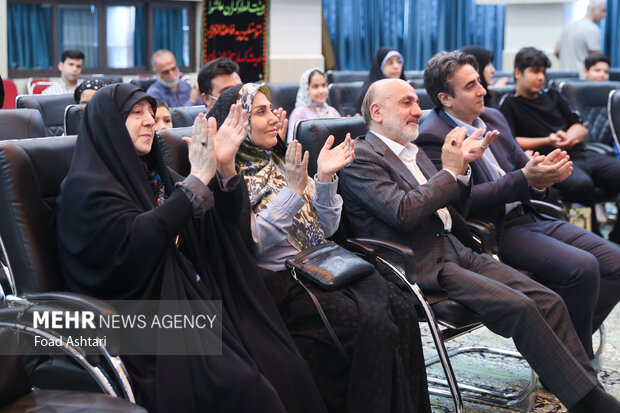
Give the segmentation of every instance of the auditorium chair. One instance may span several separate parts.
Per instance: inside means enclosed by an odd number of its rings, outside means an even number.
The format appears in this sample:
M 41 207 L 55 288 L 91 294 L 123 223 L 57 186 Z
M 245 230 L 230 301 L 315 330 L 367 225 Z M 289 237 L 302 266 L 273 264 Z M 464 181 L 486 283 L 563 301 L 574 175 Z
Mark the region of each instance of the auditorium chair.
M 532 369 L 530 382 L 520 390 L 509 392 L 492 389 L 488 386 L 458 385 L 449 357 L 470 352 L 491 353 L 521 359 L 521 355 L 514 351 L 489 348 L 478 345 L 458 348 L 447 351 L 444 342 L 483 326 L 476 315 L 455 301 L 447 299 L 434 302 L 430 304 L 417 284 L 416 279 L 413 251 L 407 247 L 394 243 L 389 243 L 389 248 L 383 240 L 357 237 L 356 241 L 372 248 L 379 262 L 401 281 L 404 287 L 415 296 L 415 300 L 419 303 L 420 319 L 428 324 L 438 356 L 426 359 L 426 366 L 440 362 L 447 380 L 428 377 L 429 384 L 444 388 L 429 387 L 429 393 L 444 396 L 452 396 L 456 412 L 463 412 L 463 400 L 486 403 L 505 407 L 520 404 L 533 397 L 537 383 L 537 376 Z M 295 132 L 296 138 L 309 153 L 308 171 L 310 176 L 316 171 L 316 161 L 318 153 L 329 135 L 334 135 L 335 140 L 334 145 L 341 144 L 348 131 L 353 136 L 365 135 L 367 130 L 363 120 L 359 117 L 345 118 L 316 119 L 299 121 Z M 493 254 L 497 252 L 496 233 L 493 225 L 480 221 L 468 222 L 476 242 L 480 244 L 485 252 Z M 388 254 L 391 258 L 396 250 L 401 258 L 397 262 L 405 262 L 406 266 L 399 266 L 379 254 Z M 341 220 L 345 233 L 351 233 L 344 211 Z M 338 241 L 347 237 L 340 234 Z M 423 112 L 423 116 L 428 116 L 429 110 Z
M 421 109 L 424 110 L 432 109 L 434 106 L 434 104 L 431 99 L 426 90 L 427 89 L 421 88 L 415 89 L 415 90 L 419 100 L 418 103 Z
M 85 104 L 71 104 L 66 107 L 64 115 L 64 129 L 66 135 L 77 135 L 84 114 Z
M 407 70 L 403 72 L 407 80 L 422 80 L 422 84 L 423 82 L 424 74 L 424 70 Z
M 0 140 L 17 139 L 47 136 L 47 132 L 40 112 L 34 109 L 4 109 L 0 111 Z
M 363 81 L 355 81 L 357 82 L 337 83 L 332 83 L 328 85 L 329 95 L 328 100 L 328 104 L 334 107 L 342 116 L 355 115 L 357 101 L 363 85 Z
M 38 110 L 41 114 L 47 131 L 45 136 L 59 136 L 64 134 L 64 120 L 65 108 L 69 105 L 74 104 L 74 99 L 73 94 L 59 94 L 57 95 L 21 95 L 16 98 L 16 108 L 28 108 Z
M 88 310 L 104 316 L 114 314 L 114 309 L 102 301 L 84 295 L 63 292 L 63 282 L 56 248 L 55 223 L 56 198 L 70 165 L 76 140 L 75 136 L 1 141 L 0 148 L 0 211 L 0 255 L 3 296 L 0 300 L 0 325 L 5 335 L 16 333 L 50 338 L 58 337 L 58 332 L 48 328 L 34 326 L 27 316 L 37 309 Z M 106 349 L 101 346 L 102 355 L 86 357 L 83 348 L 66 344 L 62 348 L 74 362 L 56 356 L 37 364 L 23 363 L 20 358 L 12 357 L 7 361 L 18 367 L 12 372 L 16 380 L 24 380 L 23 374 L 27 364 L 29 372 L 28 385 L 37 389 L 21 397 L 15 388 L 9 390 L 16 400 L 12 401 L 5 397 L 1 398 L 4 403 L 12 403 L 1 412 L 34 411 L 93 411 L 145 412 L 142 408 L 134 404 L 134 398 L 123 363 L 116 354 L 113 340 Z M 8 344 L 14 343 L 9 336 Z M 97 390 L 106 394 L 92 393 Z M 0 394 L 7 395 L 0 388 Z M 1 382 L 10 387 L 11 383 Z
M 586 143 L 601 143 L 608 146 L 608 149 L 612 154 L 613 138 L 609 124 L 607 113 L 607 104 L 610 92 L 615 89 L 620 88 L 620 82 L 613 81 L 601 82 L 569 81 L 562 81 L 559 86 L 559 91 L 568 101 L 573 110 L 577 110 L 588 124 L 589 133 L 586 139 Z
M 609 73 L 609 80 L 612 81 L 620 81 L 620 68 L 616 68 L 610 68 Z
M 545 72 L 546 81 L 549 86 L 549 81 L 555 79 L 579 79 L 579 74 L 577 71 L 561 69 L 547 69 Z
M 329 70 L 326 72 L 327 80 L 327 84 L 336 83 L 345 83 L 356 82 L 360 81 L 365 82 L 369 75 L 368 71 L 337 70 Z
M 502 78 L 506 77 L 507 79 L 507 84 L 513 84 L 514 86 L 514 75 L 512 71 L 496 71 L 493 76 L 493 82 L 495 82 Z
M 2 79 L 2 82 L 4 90 L 4 98 L 2 104 L 0 108 L 5 109 L 15 109 L 15 100 L 18 95 L 18 91 L 15 82 L 11 79 Z
M 266 84 L 270 94 L 270 99 L 273 109 L 283 108 L 287 113 L 287 117 L 289 116 L 295 107 L 297 92 L 299 88 L 299 82 L 268 82 Z
M 150 78 L 137 78 L 131 79 L 129 83 L 130 83 L 135 85 L 144 91 L 146 91 L 151 85 L 157 81 L 158 80 L 154 77 Z
M 167 165 L 178 173 L 183 176 L 188 176 L 191 169 L 188 158 L 188 147 L 186 143 L 182 141 L 182 137 L 192 135 L 192 127 L 184 127 L 180 128 L 164 129 L 156 132 L 155 137 L 159 143 L 164 161 Z
M 196 117 L 200 113 L 207 113 L 205 105 L 196 105 L 198 106 L 178 107 L 169 108 L 172 120 L 172 124 L 174 128 L 188 127 L 192 126 Z
M 41 94 L 48 88 L 54 85 L 55 83 L 56 82 L 41 80 L 43 81 L 37 81 L 32 83 L 28 88 L 28 93 L 32 95 L 37 95 Z
M 616 147 L 620 149 L 620 89 L 615 89 L 610 92 L 608 99 L 607 110 L 608 120 L 611 128 L 612 134 Z
M 504 86 L 489 86 L 488 91 L 493 99 L 499 104 L 502 100 L 505 95 L 512 94 L 514 93 L 514 84 L 508 84 Z

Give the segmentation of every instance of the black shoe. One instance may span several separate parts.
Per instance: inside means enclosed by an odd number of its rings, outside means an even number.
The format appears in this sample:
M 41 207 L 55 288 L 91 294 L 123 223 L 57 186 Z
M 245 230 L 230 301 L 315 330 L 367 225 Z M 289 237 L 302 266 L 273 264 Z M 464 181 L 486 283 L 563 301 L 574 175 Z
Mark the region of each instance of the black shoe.
M 569 413 L 620 413 L 620 402 L 611 395 L 606 392 L 599 386 L 595 386 L 591 391 L 586 394 L 582 399 L 578 401 L 576 405 L 569 409 L 568 408 Z

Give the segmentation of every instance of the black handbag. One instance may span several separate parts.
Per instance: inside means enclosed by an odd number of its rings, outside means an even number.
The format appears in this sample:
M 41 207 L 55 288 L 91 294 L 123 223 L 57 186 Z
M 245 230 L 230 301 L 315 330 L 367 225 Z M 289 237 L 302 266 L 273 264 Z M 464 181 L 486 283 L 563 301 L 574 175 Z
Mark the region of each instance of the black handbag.
M 329 291 L 343 287 L 351 282 L 367 275 L 374 270 L 374 266 L 360 257 L 337 244 L 333 242 L 329 242 L 311 247 L 286 260 L 286 264 L 287 268 L 294 270 L 297 276 L 325 290 Z
M 350 363 L 350 357 L 335 333 L 314 293 L 304 285 L 300 278 L 310 282 L 323 290 L 330 291 L 340 288 L 371 273 L 374 269 L 373 265 L 337 244 L 332 242 L 311 247 L 286 260 L 286 265 L 291 271 L 291 275 L 295 280 L 310 296 L 326 328 L 338 350 L 346 361 Z

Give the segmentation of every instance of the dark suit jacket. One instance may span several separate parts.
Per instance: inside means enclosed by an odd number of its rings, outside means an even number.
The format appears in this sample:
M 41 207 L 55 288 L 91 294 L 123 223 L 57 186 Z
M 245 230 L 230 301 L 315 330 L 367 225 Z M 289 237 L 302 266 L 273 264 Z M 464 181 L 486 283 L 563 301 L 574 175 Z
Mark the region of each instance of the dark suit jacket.
M 473 187 L 472 192 L 472 201 L 468 216 L 492 222 L 495 226 L 499 237 L 503 232 L 506 214 L 505 205 L 512 202 L 521 201 L 528 210 L 535 211 L 529 202 L 533 194 L 521 169 L 528 162 L 528 158 L 513 137 L 506 121 L 502 114 L 498 110 L 486 107 L 484 112 L 480 117 L 487 127 L 488 131 L 496 129 L 501 133 L 490 146 L 492 153 L 506 174 L 498 180 L 494 181 L 483 159 L 471 163 Z M 416 141 L 417 145 L 423 148 L 436 167 L 441 168 L 441 148 L 447 135 L 457 124 L 442 111 L 434 108 L 420 127 L 420 135 Z
M 446 170 L 438 171 L 422 150 L 417 155 L 418 165 L 428 180 L 426 184 L 420 185 L 399 158 L 379 138 L 369 131 L 366 136 L 356 139 L 355 148 L 356 160 L 340 172 L 340 190 L 344 200 L 344 207 L 354 236 L 367 236 L 391 240 L 409 246 L 415 251 L 418 282 L 426 294 L 443 295 L 443 291 L 437 282 L 437 275 L 443 266 L 445 240 L 443 236 L 443 223 L 436 213 L 438 209 L 448 206 L 452 217 L 452 233 L 469 246 L 476 248 L 465 222 L 462 217 L 450 204 L 462 210 L 467 210 L 471 188 L 459 182 Z

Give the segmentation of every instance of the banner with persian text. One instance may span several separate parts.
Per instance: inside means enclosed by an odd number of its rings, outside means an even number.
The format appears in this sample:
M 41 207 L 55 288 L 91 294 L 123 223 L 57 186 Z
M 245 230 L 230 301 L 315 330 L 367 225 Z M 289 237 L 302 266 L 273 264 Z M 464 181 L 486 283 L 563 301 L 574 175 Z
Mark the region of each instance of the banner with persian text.
M 237 62 L 240 67 L 241 77 L 244 82 L 251 82 L 265 79 L 266 73 L 268 5 L 268 0 L 205 0 L 203 15 L 203 64 L 218 57 L 227 57 Z

